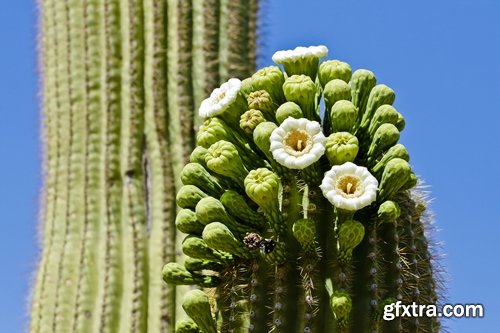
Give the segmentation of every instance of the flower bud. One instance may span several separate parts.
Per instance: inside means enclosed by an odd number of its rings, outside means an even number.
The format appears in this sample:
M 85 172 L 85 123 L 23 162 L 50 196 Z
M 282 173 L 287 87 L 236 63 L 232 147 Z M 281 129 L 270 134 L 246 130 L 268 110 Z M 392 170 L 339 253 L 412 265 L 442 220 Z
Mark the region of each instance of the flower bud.
M 220 201 L 212 197 L 206 197 L 199 201 L 195 209 L 196 213 L 196 218 L 201 224 L 206 225 L 212 222 L 219 222 L 223 223 L 235 233 L 239 235 L 251 231 L 252 229 L 239 223 L 229 216 L 224 207 Z
M 250 257 L 250 252 L 245 248 L 244 244 L 237 239 L 234 235 L 229 228 L 222 223 L 218 222 L 213 222 L 206 225 L 203 231 L 202 237 L 208 246 L 215 250 L 222 251 L 241 257 L 246 258 Z
M 369 126 L 368 131 L 369 136 L 373 138 L 376 131 L 381 125 L 385 123 L 389 123 L 395 125 L 400 121 L 400 117 L 403 117 L 396 110 L 393 106 L 389 105 L 383 105 L 378 107 L 374 114 Z
M 264 122 L 257 125 L 253 133 L 253 140 L 256 145 L 267 158 L 271 161 L 273 160 L 272 154 L 270 151 L 270 137 L 273 132 L 277 127 L 276 123 L 270 122 Z
M 211 308 L 209 298 L 206 293 L 200 290 L 194 289 L 196 290 L 191 290 L 186 293 L 184 299 L 182 306 L 186 313 L 196 324 L 200 328 L 202 332 L 207 333 L 217 333 L 216 323 L 211 313 Z
M 408 181 L 403 185 L 401 189 L 404 190 L 408 190 L 416 186 L 418 182 L 418 179 L 416 175 L 412 172 Z
M 409 161 L 410 156 L 404 145 L 400 144 L 395 144 L 397 145 L 392 146 L 372 168 L 371 170 L 374 175 L 379 179 L 380 179 L 382 173 L 387 163 L 392 159 L 396 158 L 400 158 L 406 161 Z
M 202 333 L 202 332 L 196 324 L 191 320 L 185 319 L 183 319 L 176 322 L 175 329 L 175 333 Z
M 292 228 L 293 234 L 295 238 L 299 242 L 301 246 L 304 251 L 313 251 L 316 246 L 315 240 L 316 236 L 316 228 L 315 221 L 310 219 L 300 219 L 295 221 Z
M 267 213 L 276 211 L 278 207 L 279 178 L 275 173 L 265 168 L 258 168 L 260 169 L 253 170 L 249 172 L 244 181 L 245 191 L 248 196 Z
M 366 110 L 363 114 L 360 126 L 362 128 L 365 130 L 367 129 L 374 114 L 378 107 L 385 104 L 392 105 L 395 99 L 395 94 L 393 90 L 389 87 L 383 84 L 376 85 L 371 91 L 368 98 Z
M 219 262 L 227 262 L 232 259 L 232 255 L 222 253 L 214 250 L 207 245 L 203 239 L 197 236 L 191 235 L 187 235 L 184 239 L 182 243 L 182 250 L 184 254 L 190 257 L 199 259 L 212 260 Z
M 316 111 L 316 100 L 317 88 L 315 84 L 308 75 L 293 75 L 286 79 L 283 85 L 283 90 L 287 101 L 294 102 L 299 105 L 305 117 L 311 120 L 317 120 L 319 116 Z
M 338 100 L 332 107 L 329 113 L 330 115 L 330 123 L 332 132 L 352 132 L 357 120 L 358 112 L 357 108 L 355 107 L 353 103 L 347 100 Z
M 352 257 L 352 252 L 356 246 L 360 244 L 364 237 L 365 231 L 364 226 L 359 221 L 351 220 L 347 220 L 342 223 L 339 228 L 338 235 L 339 255 L 339 261 L 346 263 L 350 261 Z
M 197 219 L 195 212 L 189 209 L 182 209 L 178 211 L 176 216 L 175 223 L 178 230 L 184 233 L 189 234 L 194 234 L 201 235 L 202 232 L 205 225 L 200 223 Z
M 279 67 L 275 66 L 269 66 L 261 69 L 252 75 L 252 83 L 254 91 L 260 90 L 264 90 L 268 92 L 271 96 L 272 100 L 279 105 L 285 101 L 282 88 L 285 80 L 284 76 Z
M 367 154 L 369 164 L 378 158 L 383 152 L 387 150 L 398 142 L 400 135 L 399 131 L 397 129 L 394 125 L 385 123 L 381 125 L 376 131 L 374 135 Z
M 178 285 L 188 285 L 197 284 L 204 287 L 213 287 L 217 286 L 220 282 L 220 278 L 213 276 L 207 276 L 199 274 L 189 272 L 184 266 L 177 263 L 172 262 L 165 265 L 162 271 L 163 280 L 168 283 Z
M 333 106 L 337 101 L 344 100 L 351 100 L 351 90 L 348 84 L 344 81 L 337 79 L 335 79 L 328 82 L 325 86 L 323 93 L 325 101 L 325 109 L 330 113 Z
M 379 207 L 377 214 L 377 218 L 378 222 L 383 223 L 393 223 L 400 216 L 401 212 L 399 205 L 395 202 L 390 200 L 383 202 Z
M 327 138 L 326 145 L 326 155 L 331 165 L 340 165 L 346 162 L 353 162 L 358 152 L 359 148 L 359 143 L 357 138 L 353 135 L 347 132 L 337 132 L 332 134 Z
M 350 65 L 348 63 L 337 60 L 329 60 L 320 64 L 319 68 L 318 77 L 323 88 L 330 81 L 335 79 L 339 79 L 348 82 L 351 76 L 352 72 Z
M 208 260 L 189 257 L 186 257 L 184 264 L 184 266 L 188 271 L 193 272 L 200 272 L 204 270 L 209 270 L 213 271 L 218 272 L 222 271 L 226 266 L 222 264 L 219 262 Z
M 341 291 L 335 291 L 330 297 L 330 306 L 334 315 L 334 316 L 337 321 L 337 325 L 342 329 L 349 327 L 350 314 L 352 309 L 352 301 L 350 296 L 347 292 Z
M 275 117 L 275 113 L 277 106 L 272 99 L 272 98 L 268 92 L 264 90 L 259 90 L 249 94 L 247 98 L 248 105 L 249 109 L 253 109 L 260 110 L 264 114 L 266 118 L 273 121 Z
M 211 176 L 209 172 L 200 164 L 196 163 L 187 163 L 184 167 L 180 175 L 181 180 L 184 185 L 192 185 L 196 186 L 209 195 L 220 196 L 224 191 L 221 186 L 215 178 Z
M 353 73 L 349 84 L 351 88 L 352 102 L 358 110 L 358 119 L 361 120 L 366 108 L 367 103 L 370 92 L 376 84 L 376 79 L 374 75 L 371 71 L 363 69 L 358 69 Z
M 176 202 L 179 207 L 184 208 L 195 208 L 197 204 L 202 198 L 207 197 L 207 194 L 205 193 L 197 187 L 192 185 L 183 185 L 179 190 L 176 197 Z
M 394 158 L 388 162 L 383 172 L 381 182 L 379 188 L 380 200 L 385 200 L 389 198 L 394 194 L 400 190 L 410 179 L 412 173 L 411 168 L 408 162 L 400 158 Z
M 240 93 L 246 98 L 247 98 L 249 94 L 253 91 L 253 82 L 251 77 L 250 77 L 241 81 Z
M 287 102 L 278 107 L 278 108 L 276 112 L 276 117 L 278 124 L 280 124 L 286 119 L 289 117 L 295 118 L 296 119 L 303 118 L 303 114 L 301 108 L 296 103 L 292 102 Z
M 229 177 L 238 184 L 241 184 L 243 179 L 248 173 L 235 146 L 231 143 L 227 141 L 222 140 L 215 143 L 209 147 L 205 158 L 206 164 L 209 169 L 219 174 Z
M 272 58 L 275 63 L 283 65 L 288 76 L 297 75 L 308 75 L 312 80 L 316 80 L 316 74 L 318 69 L 319 59 L 325 57 L 328 53 L 328 49 L 323 44 L 318 46 L 302 47 L 298 47 L 293 50 L 284 50 L 275 52 Z
M 220 197 L 220 201 L 228 213 L 232 216 L 239 220 L 244 222 L 244 224 L 260 229 L 263 229 L 265 225 L 264 219 L 262 215 L 258 213 L 249 206 L 244 197 L 235 191 L 228 190 Z
M 203 147 L 208 149 L 211 145 L 221 140 L 233 141 L 234 139 L 231 128 L 222 120 L 218 118 L 207 118 L 201 126 L 196 136 L 197 144 Z
M 190 155 L 190 162 L 195 163 L 201 164 L 204 168 L 206 168 L 205 155 L 206 157 L 207 149 L 201 146 L 196 146 L 195 148 Z
M 257 125 L 261 123 L 266 121 L 263 114 L 260 110 L 252 109 L 250 109 L 243 114 L 240 119 L 240 128 L 247 134 L 252 135 L 254 130 Z

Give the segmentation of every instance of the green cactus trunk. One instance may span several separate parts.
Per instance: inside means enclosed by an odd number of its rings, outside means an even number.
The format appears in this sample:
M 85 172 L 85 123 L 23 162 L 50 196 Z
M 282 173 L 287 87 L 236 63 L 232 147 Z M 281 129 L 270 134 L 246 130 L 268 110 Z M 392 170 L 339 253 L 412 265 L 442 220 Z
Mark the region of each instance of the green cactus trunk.
M 200 124 L 195 111 L 207 94 L 230 76 L 246 76 L 254 70 L 255 64 L 258 1 L 169 0 L 41 0 L 40 5 L 41 20 L 40 43 L 43 83 L 43 99 L 45 142 L 45 171 L 42 252 L 33 294 L 30 333 L 102 332 L 173 332 L 176 319 L 183 316 L 177 302 L 176 287 L 162 282 L 161 269 L 165 262 L 183 260 L 175 245 L 183 239 L 175 228 L 176 205 L 175 194 L 180 187 L 180 172 L 194 146 L 194 128 Z
M 397 333 L 439 332 L 440 326 L 438 318 L 416 317 L 384 318 L 385 311 L 395 315 L 393 304 L 398 301 L 405 305 L 418 304 L 439 304 L 439 268 L 434 261 L 431 243 L 427 236 L 432 221 L 426 211 L 427 201 L 408 162 L 409 155 L 404 146 L 397 143 L 404 126 L 404 118 L 392 105 L 396 96 L 390 87 L 377 83 L 373 72 L 360 69 L 353 72 L 348 64 L 338 60 L 318 62 L 328 52 L 324 46 L 276 53 L 272 60 L 284 66 L 285 72 L 275 66 L 263 68 L 243 81 L 227 81 L 203 105 L 199 113 L 206 118 L 197 135 L 197 145 L 182 172 L 182 184 L 176 201 L 183 209 L 176 218 L 177 227 L 189 234 L 182 243 L 182 250 L 188 257 L 185 264 L 167 263 L 162 271 L 166 283 L 177 285 L 196 285 L 206 290 L 189 291 L 185 296 L 183 306 L 191 319 L 179 322 L 176 332 L 230 333 L 240 332 Z M 320 116 L 321 98 L 326 103 L 325 113 Z

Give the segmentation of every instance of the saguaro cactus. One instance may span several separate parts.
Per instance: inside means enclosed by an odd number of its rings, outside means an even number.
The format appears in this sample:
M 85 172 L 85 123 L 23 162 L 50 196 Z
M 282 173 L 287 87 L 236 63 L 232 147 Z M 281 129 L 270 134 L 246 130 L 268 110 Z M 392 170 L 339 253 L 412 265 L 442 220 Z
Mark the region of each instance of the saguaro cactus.
M 182 172 L 183 186 L 177 194 L 177 204 L 183 208 L 176 217 L 177 228 L 188 233 L 181 246 L 188 257 L 184 263 L 167 263 L 163 269 L 163 277 L 168 284 L 196 285 L 205 289 L 190 292 L 185 295 L 184 307 L 191 318 L 178 323 L 177 332 L 307 332 L 367 333 L 372 332 L 438 332 L 440 324 L 435 318 L 397 318 L 392 321 L 383 320 L 384 306 L 399 301 L 403 303 L 434 304 L 438 301 L 438 277 L 425 231 L 429 224 L 425 196 L 418 190 L 417 179 L 410 166 L 408 151 L 398 141 L 405 124 L 403 116 L 392 105 L 395 99 L 395 91 L 383 84 L 378 84 L 372 71 L 360 69 L 353 72 L 346 62 L 337 60 L 319 61 L 328 53 L 325 46 L 276 52 L 272 60 L 284 66 L 284 72 L 277 66 L 262 68 L 245 80 L 230 79 L 201 103 L 200 115 L 206 119 L 197 134 L 197 145 Z
M 207 94 L 230 76 L 249 75 L 255 68 L 258 0 L 192 0 L 40 0 L 41 24 L 40 44 L 43 81 L 43 98 L 45 141 L 45 173 L 42 254 L 34 288 L 30 331 L 34 333 L 102 332 L 173 332 L 176 313 L 176 289 L 163 283 L 161 276 L 162 264 L 176 259 L 175 192 L 180 187 L 179 174 L 194 145 L 195 111 Z

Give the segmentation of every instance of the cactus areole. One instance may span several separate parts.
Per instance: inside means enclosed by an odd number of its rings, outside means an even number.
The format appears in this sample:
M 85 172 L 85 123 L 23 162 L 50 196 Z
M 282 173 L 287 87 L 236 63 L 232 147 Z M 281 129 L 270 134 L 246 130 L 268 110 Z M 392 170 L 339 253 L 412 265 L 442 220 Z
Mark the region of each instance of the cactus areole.
M 162 270 L 167 283 L 196 285 L 205 290 L 187 295 L 185 306 L 192 320 L 184 321 L 177 327 L 190 327 L 189 332 L 336 332 L 340 333 L 407 332 L 438 332 L 441 324 L 434 318 L 396 318 L 392 321 L 383 321 L 384 305 L 398 300 L 403 303 L 436 304 L 438 300 L 437 275 L 429 243 L 424 232 L 428 225 L 425 197 L 415 187 L 417 183 L 405 147 L 397 141 L 405 120 L 392 105 L 396 95 L 387 85 L 378 84 L 372 71 L 360 69 L 353 72 L 348 64 L 339 60 L 320 61 L 329 53 L 324 45 L 276 52 L 272 59 L 279 65 L 263 68 L 243 81 L 233 78 L 212 93 L 201 105 L 200 114 L 206 120 L 198 135 L 198 145 L 182 173 L 183 187 L 177 196 L 178 204 L 185 208 L 179 212 L 177 227 L 188 233 L 182 250 L 189 257 L 184 266 L 170 263 Z

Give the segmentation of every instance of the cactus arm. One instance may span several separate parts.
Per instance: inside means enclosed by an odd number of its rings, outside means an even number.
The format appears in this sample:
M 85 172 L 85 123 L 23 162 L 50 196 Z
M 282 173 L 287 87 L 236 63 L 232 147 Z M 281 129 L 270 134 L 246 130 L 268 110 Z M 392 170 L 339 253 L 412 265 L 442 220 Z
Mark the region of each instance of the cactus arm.
M 108 0 L 101 2 L 101 28 L 103 32 L 100 43 L 101 49 L 101 96 L 103 108 L 102 117 L 103 128 L 102 133 L 105 146 L 101 152 L 101 162 L 104 166 L 101 170 L 100 206 L 99 211 L 102 225 L 99 236 L 100 240 L 99 251 L 102 255 L 98 258 L 100 270 L 97 295 L 97 300 L 93 317 L 93 329 L 105 333 L 117 332 L 118 328 L 122 287 L 121 279 L 122 273 L 121 240 L 122 229 L 120 224 L 121 196 L 122 185 L 120 173 L 120 160 L 119 156 L 120 144 L 120 121 L 116 121 L 121 118 L 121 79 L 119 69 L 121 65 L 121 40 L 119 32 L 120 27 L 119 6 L 115 1 Z
M 78 280 L 81 267 L 80 262 L 82 249 L 85 218 L 85 203 L 87 194 L 85 190 L 86 138 L 87 125 L 85 99 L 84 45 L 83 32 L 83 5 L 71 1 L 61 4 L 61 13 L 64 18 L 60 31 L 65 30 L 67 25 L 71 28 L 66 32 L 66 56 L 65 63 L 68 74 L 66 83 L 68 87 L 69 119 L 69 137 L 68 144 L 70 148 L 69 152 L 71 156 L 68 164 L 69 178 L 66 184 L 67 188 L 67 207 L 66 214 L 61 216 L 64 220 L 66 225 L 59 267 L 58 285 L 54 315 L 53 331 L 71 332 L 75 317 Z
M 122 192 L 122 199 L 121 220 L 123 231 L 123 241 L 122 245 L 124 274 L 123 279 L 123 295 L 120 318 L 119 332 L 128 332 L 147 331 L 147 259 L 146 236 L 144 175 L 142 169 L 143 152 L 144 100 L 142 81 L 143 77 L 143 49 L 142 26 L 143 22 L 142 1 L 120 1 L 121 21 L 122 53 L 123 61 L 121 71 L 122 78 L 121 87 L 122 91 L 121 100 L 122 104 L 120 162 L 120 171 L 123 183 Z
M 206 96 L 205 89 L 205 83 L 207 79 L 205 75 L 205 56 L 204 47 L 205 49 L 204 34 L 205 19 L 204 12 L 204 3 L 207 1 L 199 0 L 192 0 L 192 42 L 191 46 L 192 54 L 192 76 L 191 74 L 193 93 L 193 100 L 194 110 L 197 111 L 201 103 Z M 194 115 L 194 125 L 197 129 L 201 124 L 201 118 Z
M 247 77 L 255 70 L 249 66 L 250 63 L 248 50 L 249 46 L 249 26 L 246 22 L 250 23 L 249 16 L 250 15 L 249 10 L 250 1 L 246 0 L 231 1 L 228 1 L 227 8 L 227 41 L 224 49 L 227 49 L 227 74 L 228 78 L 237 77 Z
M 247 41 L 248 47 L 247 51 L 248 57 L 248 63 L 251 67 L 249 72 L 244 76 L 250 76 L 254 72 L 257 65 L 257 59 L 258 31 L 259 5 L 259 0 L 248 0 L 248 27 L 247 31 L 248 37 Z
M 145 71 L 144 75 L 145 93 L 145 130 L 148 153 L 147 159 L 148 217 L 148 222 L 150 230 L 149 247 L 149 290 L 156 290 L 148 294 L 148 332 L 165 332 L 174 330 L 175 322 L 175 304 L 176 300 L 175 287 L 164 283 L 161 277 L 161 268 L 163 262 L 175 260 L 175 197 L 173 169 L 169 159 L 169 138 L 166 130 L 167 102 L 165 73 L 167 63 L 164 51 L 167 42 L 164 27 L 167 19 L 165 15 L 166 5 L 163 1 L 146 0 L 144 4 L 145 30 Z
M 221 83 L 225 81 L 230 78 L 228 69 L 229 65 L 229 33 L 230 35 L 229 26 L 229 13 L 231 0 L 218 0 L 219 11 L 218 12 L 219 16 L 218 19 L 219 27 L 218 25 L 219 33 L 218 37 L 219 39 L 218 47 L 219 46 L 218 54 L 219 62 L 219 66 L 218 70 Z
M 59 74 L 55 62 L 58 50 L 57 46 L 56 13 L 55 4 L 51 1 L 46 0 L 42 10 L 41 37 L 43 73 L 44 77 L 43 94 L 45 132 L 46 138 L 45 163 L 47 163 L 44 201 L 46 209 L 42 214 L 45 223 L 43 233 L 43 251 L 37 276 L 33 299 L 31 328 L 31 332 L 49 332 L 52 328 L 52 316 L 50 316 L 55 301 L 54 296 L 57 269 L 57 248 L 60 241 L 56 230 L 59 226 L 57 217 L 59 197 L 66 175 L 65 168 L 67 164 L 67 157 L 65 151 L 67 145 L 62 145 L 60 135 L 62 118 L 53 115 L 60 113 L 61 98 L 58 83 Z
M 220 37 L 219 24 L 219 18 L 220 8 L 219 4 L 220 0 L 202 0 L 203 8 L 203 38 L 205 42 L 203 43 L 205 80 L 204 95 L 207 96 L 220 84 L 221 78 L 219 72 L 219 65 L 220 61 L 219 52 Z
M 84 41 L 83 45 L 84 67 L 85 73 L 83 79 L 85 87 L 86 123 L 86 142 L 85 181 L 84 186 L 85 190 L 83 235 L 79 265 L 80 272 L 77 284 L 77 294 L 75 314 L 75 320 L 72 330 L 76 332 L 88 333 L 92 332 L 92 320 L 88 320 L 94 315 L 95 305 L 99 281 L 98 277 L 100 272 L 98 258 L 99 254 L 100 208 L 100 196 L 99 192 L 102 188 L 100 175 L 102 166 L 100 162 L 101 150 L 104 146 L 102 135 L 102 108 L 100 90 L 100 78 L 101 60 L 99 56 L 100 28 L 99 24 L 100 16 L 98 1 L 94 0 L 84 3 L 82 10 L 83 14 L 83 33 Z

